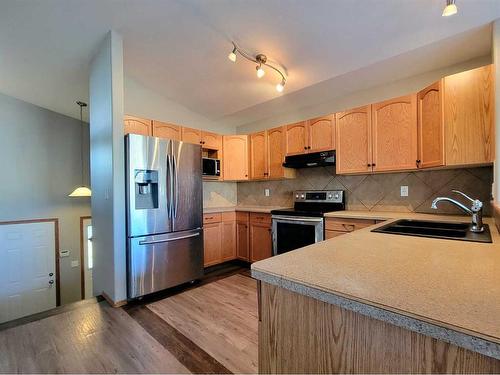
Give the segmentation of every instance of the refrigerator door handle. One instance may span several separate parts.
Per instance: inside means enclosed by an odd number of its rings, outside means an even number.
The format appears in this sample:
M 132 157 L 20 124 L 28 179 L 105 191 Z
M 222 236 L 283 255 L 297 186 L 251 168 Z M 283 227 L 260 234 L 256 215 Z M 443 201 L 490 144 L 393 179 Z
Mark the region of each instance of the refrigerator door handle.
M 199 232 L 191 234 L 182 236 L 181 236 L 170 238 L 161 239 L 157 240 L 147 241 L 141 241 L 140 240 L 139 245 L 147 245 L 161 243 L 174 241 L 184 239 L 195 237 L 199 236 L 200 234 Z
M 175 200 L 173 214 L 173 218 L 176 218 L 177 216 L 178 205 L 179 197 L 178 178 L 178 171 L 177 160 L 174 154 L 173 156 L 173 162 L 174 174 L 175 194 Z
M 167 186 L 168 191 L 167 198 L 167 206 L 168 218 L 173 218 L 173 202 L 172 202 L 174 195 L 174 190 L 173 192 L 174 187 L 173 182 L 173 169 L 172 156 L 168 154 L 167 157 L 167 181 L 169 182 L 169 186 Z

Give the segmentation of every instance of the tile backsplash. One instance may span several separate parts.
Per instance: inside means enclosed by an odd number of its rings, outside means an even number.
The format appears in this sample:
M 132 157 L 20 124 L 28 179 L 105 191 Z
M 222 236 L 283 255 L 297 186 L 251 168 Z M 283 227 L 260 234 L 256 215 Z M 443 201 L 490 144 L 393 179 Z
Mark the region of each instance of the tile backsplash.
M 420 171 L 410 172 L 364 175 L 336 175 L 333 167 L 322 167 L 318 168 L 302 169 L 297 170 L 297 178 L 288 180 L 237 183 L 237 201 L 238 205 L 293 206 L 292 191 L 305 189 L 332 190 L 339 189 L 346 190 L 347 200 L 347 209 L 354 210 L 395 211 L 429 213 L 461 214 L 460 210 L 453 205 L 444 203 L 440 205 L 438 211 L 432 210 L 430 206 L 433 199 L 438 196 L 454 196 L 460 200 L 464 199 L 451 193 L 452 189 L 460 190 L 484 202 L 484 215 L 491 215 L 491 208 L 490 204 L 493 178 L 493 167 Z M 400 186 L 408 186 L 409 193 L 407 197 L 400 197 Z M 266 188 L 270 189 L 270 196 L 266 197 L 263 192 Z
M 237 205 L 237 184 L 233 182 L 215 182 L 203 181 L 203 205 L 205 208 L 222 207 L 234 206 Z

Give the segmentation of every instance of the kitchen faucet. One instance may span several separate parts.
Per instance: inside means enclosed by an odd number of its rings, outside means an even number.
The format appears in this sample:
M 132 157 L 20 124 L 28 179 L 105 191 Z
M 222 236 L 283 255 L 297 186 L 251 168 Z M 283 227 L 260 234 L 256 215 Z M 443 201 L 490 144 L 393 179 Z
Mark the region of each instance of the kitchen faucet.
M 446 201 L 452 203 L 462 209 L 463 211 L 472 216 L 472 223 L 469 231 L 476 233 L 480 233 L 484 231 L 484 228 L 482 220 L 482 213 L 483 203 L 477 199 L 473 199 L 464 193 L 460 191 L 456 190 L 452 190 L 452 192 L 459 194 L 466 198 L 473 203 L 471 208 L 467 207 L 463 204 L 451 198 L 447 197 L 438 197 L 434 199 L 431 205 L 431 209 L 438 209 L 437 204 L 442 201 Z

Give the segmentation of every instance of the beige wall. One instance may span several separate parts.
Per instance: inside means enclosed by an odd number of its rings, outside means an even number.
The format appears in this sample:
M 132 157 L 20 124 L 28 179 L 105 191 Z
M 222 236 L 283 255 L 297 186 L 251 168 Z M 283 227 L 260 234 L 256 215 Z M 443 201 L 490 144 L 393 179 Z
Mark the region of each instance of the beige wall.
M 493 177 L 493 167 L 408 172 L 365 175 L 336 175 L 334 167 L 318 167 L 320 168 L 298 169 L 297 179 L 274 181 L 238 183 L 238 205 L 293 206 L 293 191 L 307 189 L 345 190 L 347 195 L 347 209 L 354 210 L 394 211 L 413 212 L 432 212 L 460 214 L 462 212 L 452 205 L 442 204 L 437 211 L 431 210 L 430 206 L 433 199 L 438 196 L 451 196 L 451 189 L 458 189 L 485 202 L 485 214 L 490 215 L 491 186 Z M 409 197 L 400 196 L 400 186 L 409 186 Z M 266 188 L 270 189 L 270 197 L 265 197 L 264 192 Z
M 245 134 L 277 126 L 283 125 L 356 107 L 416 92 L 430 84 L 445 76 L 492 63 L 491 62 L 491 56 L 485 56 L 476 59 L 411 77 L 395 81 L 389 82 L 367 89 L 340 96 L 325 102 L 318 98 L 318 104 L 312 106 L 304 107 L 297 106 L 293 111 L 279 112 L 272 116 L 259 121 L 238 126 L 236 130 L 238 134 Z
M 60 259 L 60 269 L 61 299 L 62 304 L 80 300 L 80 265 L 71 268 L 71 261 L 80 261 L 80 217 L 90 215 L 90 198 L 71 198 L 67 195 L 81 184 L 81 174 L 80 147 L 83 140 L 85 152 L 85 176 L 88 176 L 88 129 L 86 125 L 82 141 L 80 121 L 16 99 L 0 93 L 0 169 L 2 173 L 0 188 L 0 221 L 22 220 L 44 218 L 59 218 L 59 238 L 60 250 L 69 250 L 71 255 Z

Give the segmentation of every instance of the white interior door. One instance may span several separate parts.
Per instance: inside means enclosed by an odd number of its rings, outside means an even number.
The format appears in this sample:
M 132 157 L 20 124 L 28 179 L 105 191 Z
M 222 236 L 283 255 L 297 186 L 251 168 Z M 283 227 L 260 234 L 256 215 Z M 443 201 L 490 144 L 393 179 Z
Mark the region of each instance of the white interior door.
M 0 225 L 0 323 L 47 310 L 56 307 L 56 270 L 55 247 L 55 222 L 39 222 L 37 223 L 25 223 Z
M 84 254 L 83 258 L 84 276 L 84 293 L 85 291 L 84 299 L 87 299 L 93 297 L 93 282 L 92 277 L 93 259 L 92 236 L 92 230 L 91 219 L 83 219 L 83 250 Z

